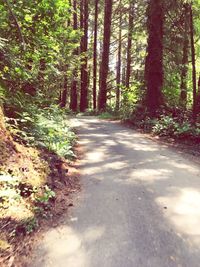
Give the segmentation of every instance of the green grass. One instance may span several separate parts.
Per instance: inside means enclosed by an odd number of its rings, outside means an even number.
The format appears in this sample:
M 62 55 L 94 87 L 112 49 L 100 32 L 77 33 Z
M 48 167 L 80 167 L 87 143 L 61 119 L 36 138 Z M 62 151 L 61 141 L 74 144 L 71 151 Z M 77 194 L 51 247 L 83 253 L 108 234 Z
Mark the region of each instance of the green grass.
M 119 118 L 120 117 L 116 115 L 118 114 L 112 114 L 108 112 L 104 112 L 100 114 L 99 113 L 98 118 L 102 119 L 113 120 L 118 120 Z

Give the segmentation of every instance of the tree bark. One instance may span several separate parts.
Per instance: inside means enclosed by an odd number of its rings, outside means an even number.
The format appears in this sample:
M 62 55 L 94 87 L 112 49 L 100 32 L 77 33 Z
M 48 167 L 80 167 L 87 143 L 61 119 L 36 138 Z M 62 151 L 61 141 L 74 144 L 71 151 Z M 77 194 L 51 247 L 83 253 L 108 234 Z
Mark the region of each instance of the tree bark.
M 197 113 L 196 106 L 197 88 L 196 70 L 196 64 L 195 51 L 194 34 L 193 13 L 192 4 L 190 4 L 190 30 L 191 48 L 192 66 L 192 73 L 193 91 L 193 118 L 194 124 L 196 121 Z
M 155 117 L 163 101 L 162 93 L 163 79 L 163 27 L 164 23 L 163 0 L 150 0 L 148 6 L 147 15 L 148 13 L 148 19 L 147 23 L 148 29 L 148 36 L 147 55 L 145 65 L 145 77 L 147 89 L 146 96 L 146 103 L 149 114 L 151 117 Z
M 130 84 L 131 67 L 131 54 L 132 42 L 133 26 L 133 19 L 134 5 L 132 1 L 134 0 L 130 0 L 129 15 L 129 22 L 128 39 L 127 54 L 127 58 L 126 75 L 126 84 L 125 82 L 126 88 L 129 88 Z
M 120 103 L 120 91 L 121 75 L 121 57 L 122 43 L 121 38 L 122 40 L 122 27 L 121 29 L 122 23 L 122 11 L 121 0 L 120 0 L 119 5 L 120 10 L 119 25 L 119 31 L 118 42 L 119 40 L 118 47 L 118 52 L 117 67 L 116 84 L 116 108 L 115 106 L 116 111 L 119 111 Z
M 61 93 L 61 100 L 60 105 L 62 108 L 66 107 L 67 100 L 68 86 L 67 76 L 65 73 L 63 87 L 64 88 L 62 92 Z
M 64 75 L 63 88 L 61 92 L 60 103 L 61 108 L 65 108 L 67 103 L 68 93 L 68 76 L 67 71 L 69 67 L 68 64 L 65 64 L 63 68 L 64 70 Z M 67 0 L 69 1 L 70 8 L 69 11 L 70 13 L 73 12 L 74 6 L 72 7 L 72 5 L 71 0 Z M 70 27 L 71 25 L 71 17 L 70 15 L 67 22 L 67 26 Z M 76 8 L 76 2 L 75 4 L 75 10 Z M 74 3 L 72 4 L 74 5 Z
M 186 109 L 187 103 L 187 80 L 188 70 L 189 52 L 189 12 L 189 4 L 185 3 L 187 4 L 184 4 L 184 13 L 183 11 L 184 17 L 184 32 L 183 49 L 182 66 L 181 73 L 181 77 L 180 92 L 181 90 L 180 97 L 180 104 L 182 108 Z
M 105 110 L 106 109 L 107 95 L 107 79 L 109 67 L 109 56 L 110 46 L 111 28 L 112 8 L 113 0 L 105 0 L 104 15 L 104 27 L 103 44 L 103 48 L 101 64 L 100 69 L 100 86 L 98 104 L 98 110 L 101 111 Z
M 196 98 L 196 113 L 199 114 L 200 112 L 200 76 L 199 74 L 198 83 L 198 90 Z
M 88 19 L 89 15 L 88 8 L 88 0 L 81 0 L 81 25 L 84 33 L 81 40 L 81 54 L 84 54 L 84 56 L 82 60 L 81 71 L 81 85 L 80 104 L 80 111 L 83 112 L 88 108 L 88 57 L 86 53 L 87 53 L 88 47 Z
M 73 72 L 73 78 L 71 86 L 70 97 L 70 109 L 75 112 L 76 112 L 78 107 L 77 94 L 77 83 L 78 71 L 76 66 Z M 76 0 L 73 0 L 73 29 L 76 30 L 78 29 L 77 12 L 77 4 Z M 78 49 L 77 47 L 74 51 L 74 55 L 75 57 L 78 56 Z
M 94 37 L 93 54 L 93 109 L 96 110 L 96 103 L 97 87 L 97 39 L 98 31 L 97 33 L 98 27 L 98 4 L 99 0 L 96 0 L 95 3 L 95 13 L 94 30 Z

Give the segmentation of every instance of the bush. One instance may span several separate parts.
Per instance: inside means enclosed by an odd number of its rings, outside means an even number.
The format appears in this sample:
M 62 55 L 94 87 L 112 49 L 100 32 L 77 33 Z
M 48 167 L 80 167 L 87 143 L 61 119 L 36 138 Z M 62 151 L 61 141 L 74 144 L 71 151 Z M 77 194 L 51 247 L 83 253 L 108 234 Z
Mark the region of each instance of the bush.
M 154 125 L 152 129 L 152 132 L 160 136 L 170 136 L 176 138 L 185 139 L 189 138 L 193 139 L 200 138 L 200 125 L 193 126 L 191 122 L 189 120 L 185 119 L 185 121 L 181 122 L 178 118 L 174 118 L 169 116 L 161 116 L 161 118 L 156 120 Z
M 53 105 L 47 108 L 42 109 L 37 107 L 36 105 L 29 105 L 24 112 L 18 114 L 19 117 L 16 119 L 11 118 L 7 119 L 9 129 L 13 134 L 17 141 L 24 142 L 30 146 L 36 146 L 45 148 L 53 152 L 62 157 L 70 159 L 75 157 L 74 153 L 72 148 L 75 141 L 75 135 L 69 125 L 65 112 L 57 106 Z
M 114 112 L 110 112 L 106 111 L 108 112 L 104 112 L 98 115 L 99 118 L 102 119 L 109 119 L 113 120 L 118 119 L 118 117 L 116 113 Z
M 157 134 L 161 136 L 173 136 L 178 128 L 178 124 L 172 117 L 168 116 L 161 116 L 161 118 L 155 121 L 155 125 L 153 126 L 152 131 L 155 134 Z

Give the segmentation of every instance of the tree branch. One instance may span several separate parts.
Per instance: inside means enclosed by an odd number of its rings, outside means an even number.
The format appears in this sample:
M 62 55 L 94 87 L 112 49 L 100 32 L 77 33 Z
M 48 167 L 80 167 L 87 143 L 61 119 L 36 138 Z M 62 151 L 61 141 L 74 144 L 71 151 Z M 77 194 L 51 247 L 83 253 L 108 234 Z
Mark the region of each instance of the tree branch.
M 16 17 L 14 13 L 10 4 L 9 0 L 4 0 L 8 8 L 11 15 L 14 20 L 16 26 L 20 37 L 23 50 L 24 52 L 26 48 L 26 46 L 25 42 L 20 26 Z

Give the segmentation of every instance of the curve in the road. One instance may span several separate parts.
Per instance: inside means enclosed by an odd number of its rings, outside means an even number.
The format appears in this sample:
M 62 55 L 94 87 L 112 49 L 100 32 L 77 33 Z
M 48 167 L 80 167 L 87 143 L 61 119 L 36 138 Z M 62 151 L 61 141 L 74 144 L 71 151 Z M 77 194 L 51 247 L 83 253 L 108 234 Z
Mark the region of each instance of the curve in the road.
M 81 164 L 83 189 L 78 203 L 71 211 L 70 215 L 63 225 L 47 232 L 43 240 L 35 250 L 35 260 L 30 266 L 44 267 L 48 266 L 61 267 L 173 267 L 177 266 L 186 267 L 200 267 L 200 168 L 180 155 L 168 149 L 163 145 L 158 144 L 148 139 L 141 134 L 119 124 L 87 117 L 72 120 L 79 133 L 79 141 L 85 150 L 85 156 Z

